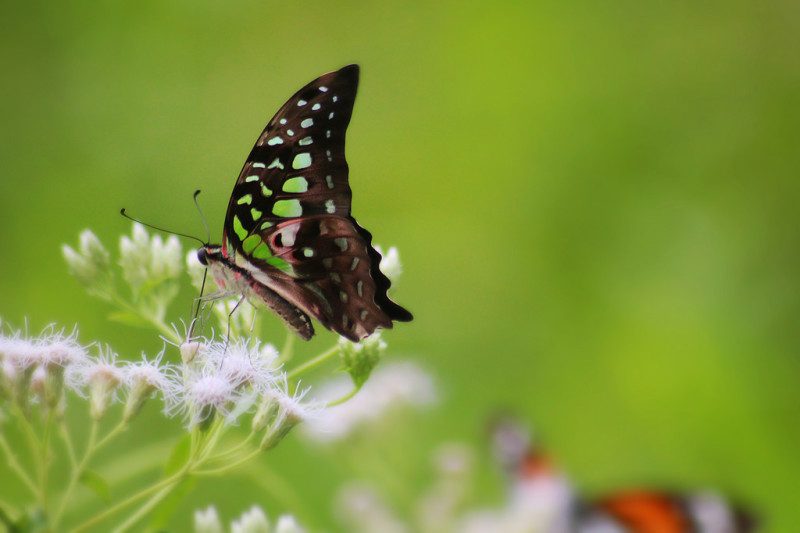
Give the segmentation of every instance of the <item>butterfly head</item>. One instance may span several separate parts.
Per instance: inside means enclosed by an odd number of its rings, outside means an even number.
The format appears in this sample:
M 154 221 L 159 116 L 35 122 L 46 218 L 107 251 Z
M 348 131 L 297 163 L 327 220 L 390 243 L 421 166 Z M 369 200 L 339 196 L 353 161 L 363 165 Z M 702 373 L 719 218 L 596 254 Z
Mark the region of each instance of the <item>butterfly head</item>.
M 215 255 L 221 255 L 221 249 L 219 246 L 205 245 L 197 250 L 197 257 L 199 262 L 204 266 L 208 266 L 209 262 L 209 259 L 213 260 Z

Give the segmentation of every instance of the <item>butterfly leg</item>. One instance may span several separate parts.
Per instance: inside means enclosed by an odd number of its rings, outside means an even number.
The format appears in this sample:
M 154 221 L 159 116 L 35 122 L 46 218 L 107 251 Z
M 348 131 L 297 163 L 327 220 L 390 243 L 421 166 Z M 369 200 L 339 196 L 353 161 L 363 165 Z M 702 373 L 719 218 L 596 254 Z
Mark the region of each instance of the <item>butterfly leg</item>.
M 244 300 L 246 295 L 242 295 L 238 301 L 234 306 L 228 315 L 225 348 L 224 347 L 223 355 L 226 353 L 230 342 L 230 337 L 232 317 L 233 315 Z

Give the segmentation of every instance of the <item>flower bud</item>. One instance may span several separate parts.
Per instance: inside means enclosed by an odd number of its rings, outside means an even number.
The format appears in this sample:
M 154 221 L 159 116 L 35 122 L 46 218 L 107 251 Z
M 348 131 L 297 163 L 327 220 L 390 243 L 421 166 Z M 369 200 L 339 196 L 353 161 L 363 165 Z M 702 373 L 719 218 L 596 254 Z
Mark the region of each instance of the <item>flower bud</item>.
M 209 506 L 207 509 L 195 511 L 194 516 L 194 533 L 223 533 L 224 529 L 216 509 L 214 506 Z
M 289 432 L 293 428 L 307 416 L 306 410 L 299 401 L 299 398 L 293 398 L 289 395 L 278 399 L 278 406 L 277 413 L 272 422 L 267 429 L 265 434 L 260 444 L 260 448 L 264 450 L 268 450 L 276 446 Z
M 121 381 L 121 379 L 118 369 L 108 366 L 98 365 L 92 373 L 89 379 L 90 414 L 93 419 L 99 420 L 104 416 L 113 400 L 115 392 Z
M 386 349 L 386 343 L 382 340 L 379 331 L 357 343 L 354 343 L 344 338 L 340 338 L 339 342 L 340 354 L 344 370 L 349 373 L 356 387 L 361 387 L 366 381 L 381 358 Z
M 290 515 L 281 515 L 278 520 L 275 529 L 275 533 L 305 533 L 305 529 L 299 526 L 294 516 Z
M 273 423 L 278 414 L 280 406 L 279 401 L 275 397 L 270 394 L 265 394 L 254 415 L 252 419 L 251 427 L 253 432 L 260 432 Z
M 188 364 L 192 362 L 195 358 L 200 350 L 201 344 L 196 341 L 186 341 L 181 344 L 179 348 L 182 360 L 184 364 Z
M 80 234 L 78 251 L 67 245 L 62 245 L 62 252 L 71 274 L 83 285 L 89 288 L 95 288 L 101 285 L 110 275 L 109 267 L 110 261 L 108 252 L 94 233 L 87 229 Z
M 270 529 L 266 514 L 259 506 L 255 505 L 242 514 L 239 519 L 231 522 L 231 533 L 269 533 Z

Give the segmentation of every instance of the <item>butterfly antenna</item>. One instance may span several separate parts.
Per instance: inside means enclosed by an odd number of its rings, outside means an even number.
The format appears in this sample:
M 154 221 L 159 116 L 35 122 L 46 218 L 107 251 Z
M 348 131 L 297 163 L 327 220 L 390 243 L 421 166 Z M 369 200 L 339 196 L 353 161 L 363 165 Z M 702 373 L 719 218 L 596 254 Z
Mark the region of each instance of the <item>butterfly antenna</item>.
M 207 237 L 207 241 L 205 242 L 210 242 L 210 231 L 208 223 L 206 218 L 199 204 L 198 197 L 202 191 L 199 189 L 194 192 L 193 198 L 194 202 L 199 214 L 203 225 L 206 231 Z
M 194 327 L 194 324 L 198 319 L 202 303 L 202 300 L 208 272 L 207 267 L 204 271 L 203 277 L 200 290 L 200 294 L 196 301 L 196 308 L 193 314 L 192 331 Z
M 151 224 L 146 223 L 127 214 L 125 208 L 120 209 L 120 214 L 124 217 L 128 219 L 141 224 L 152 229 L 167 233 L 192 239 L 198 241 L 204 247 L 207 243 L 198 238 L 191 235 L 186 234 L 175 231 L 168 230 Z

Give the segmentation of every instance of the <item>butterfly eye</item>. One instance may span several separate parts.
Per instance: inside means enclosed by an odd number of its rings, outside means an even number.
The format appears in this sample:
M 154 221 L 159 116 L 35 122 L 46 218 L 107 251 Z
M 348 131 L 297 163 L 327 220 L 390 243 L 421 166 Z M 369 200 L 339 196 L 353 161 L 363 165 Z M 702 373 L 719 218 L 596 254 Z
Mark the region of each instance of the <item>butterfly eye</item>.
M 197 252 L 197 256 L 198 260 L 203 266 L 208 266 L 207 252 L 205 248 L 200 248 Z

